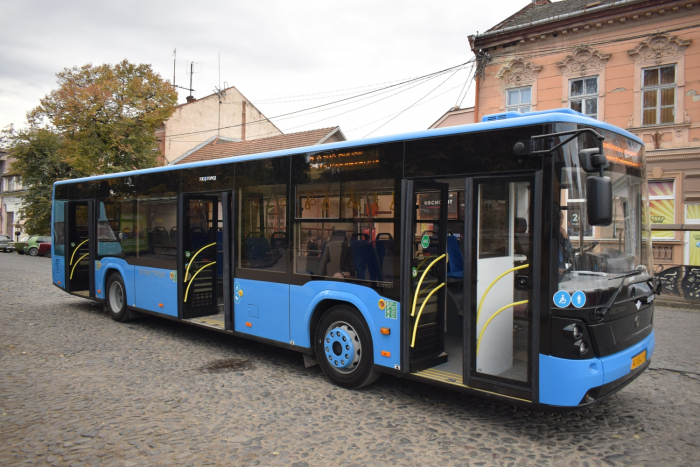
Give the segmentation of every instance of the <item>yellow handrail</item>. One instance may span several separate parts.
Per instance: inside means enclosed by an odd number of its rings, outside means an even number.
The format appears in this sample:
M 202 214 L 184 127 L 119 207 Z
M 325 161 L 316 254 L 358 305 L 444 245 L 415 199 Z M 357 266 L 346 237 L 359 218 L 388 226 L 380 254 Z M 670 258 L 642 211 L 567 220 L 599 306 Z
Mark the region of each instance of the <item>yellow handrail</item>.
M 433 260 L 425 270 L 422 275 L 417 286 L 413 302 L 411 316 L 414 316 L 416 304 L 421 285 L 427 273 L 434 264 L 438 261 L 447 255 L 443 254 L 442 255 Z
M 484 293 L 482 297 L 478 307 L 476 320 L 478 321 L 483 304 L 487 294 L 495 283 L 507 274 L 511 272 L 529 267 L 529 264 L 521 265 L 522 266 L 515 267 L 506 271 L 500 275 L 494 280 L 492 282 L 488 287 Z
M 195 278 L 202 270 L 215 264 L 216 264 L 216 261 L 214 261 L 203 266 L 194 274 L 186 290 L 185 299 L 184 297 L 184 302 L 187 302 L 188 294 L 190 288 Z
M 89 239 L 86 239 L 86 240 L 79 244 L 77 248 L 75 248 L 71 257 L 71 261 L 70 261 L 69 265 L 72 265 L 73 263 L 73 259 L 75 254 L 83 244 L 89 241 Z
M 72 277 L 75 269 L 80 262 L 84 257 L 89 255 L 89 253 L 86 253 L 78 259 L 78 260 L 73 267 L 70 275 L 69 280 L 72 280 Z
M 444 282 L 433 289 L 424 300 L 420 308 L 414 325 L 414 329 L 411 343 L 411 347 L 414 347 L 418 324 L 419 324 L 420 317 L 425 306 L 428 301 L 433 294 L 439 289 L 446 285 Z
M 506 309 L 519 305 L 526 304 L 530 301 L 524 299 L 523 301 L 515 302 L 505 306 L 501 308 L 492 315 L 483 326 L 478 339 L 476 355 L 478 356 L 479 351 L 482 338 L 484 332 L 487 327 L 492 320 L 500 313 Z
M 190 267 L 194 261 L 194 259 L 201 251 L 217 244 L 216 242 L 210 244 L 203 247 L 194 254 L 189 261 L 185 276 L 183 282 L 187 282 L 187 278 L 189 274 L 189 271 Z

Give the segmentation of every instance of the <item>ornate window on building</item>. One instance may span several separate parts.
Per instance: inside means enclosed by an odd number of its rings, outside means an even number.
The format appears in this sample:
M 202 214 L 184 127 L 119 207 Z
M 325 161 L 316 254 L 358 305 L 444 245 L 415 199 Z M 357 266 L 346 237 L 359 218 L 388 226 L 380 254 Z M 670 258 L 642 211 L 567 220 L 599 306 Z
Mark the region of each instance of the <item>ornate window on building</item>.
M 531 111 L 532 97 L 532 91 L 531 86 L 509 89 L 506 92 L 506 111 L 514 111 L 522 113 L 529 112 Z
M 658 67 L 646 68 L 642 70 L 643 75 L 642 78 L 643 85 L 642 90 L 642 125 L 654 125 L 670 123 L 674 123 L 675 119 L 676 65 Z
M 570 108 L 593 118 L 597 119 L 598 113 L 598 76 L 575 79 L 569 80 L 569 100 Z
M 674 180 L 658 180 L 652 181 L 650 180 L 648 184 L 649 190 L 649 197 L 650 215 L 652 224 L 675 224 L 675 185 Z M 675 231 L 660 231 L 654 230 L 652 233 L 652 240 L 675 240 Z

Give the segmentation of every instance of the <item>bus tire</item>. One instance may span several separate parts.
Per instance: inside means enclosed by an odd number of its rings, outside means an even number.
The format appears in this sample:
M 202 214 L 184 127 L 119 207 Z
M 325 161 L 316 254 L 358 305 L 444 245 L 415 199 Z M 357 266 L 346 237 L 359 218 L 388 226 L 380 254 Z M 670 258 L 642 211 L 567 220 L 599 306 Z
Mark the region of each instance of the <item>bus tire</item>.
M 118 322 L 125 322 L 130 319 L 130 315 L 127 304 L 127 299 L 125 286 L 121 276 L 118 272 L 114 272 L 109 277 L 106 287 L 106 306 L 109 314 L 112 319 Z
M 381 374 L 374 369 L 373 354 L 373 348 L 371 334 L 365 321 L 358 311 L 348 306 L 340 305 L 331 308 L 324 313 L 316 329 L 315 347 L 317 358 L 324 374 L 330 381 L 339 386 L 349 389 L 357 389 L 368 385 L 375 381 Z

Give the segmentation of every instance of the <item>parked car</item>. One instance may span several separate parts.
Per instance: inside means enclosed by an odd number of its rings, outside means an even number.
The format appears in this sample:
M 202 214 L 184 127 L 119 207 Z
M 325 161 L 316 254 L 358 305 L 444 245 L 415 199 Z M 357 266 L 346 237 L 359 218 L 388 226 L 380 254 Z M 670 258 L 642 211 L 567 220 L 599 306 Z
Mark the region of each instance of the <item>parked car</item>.
M 0 251 L 7 252 L 12 252 L 14 249 L 14 243 L 11 236 L 6 235 L 2 234 L 4 235 L 0 235 Z
M 14 251 L 21 255 L 25 254 L 24 253 L 24 247 L 25 243 L 29 240 L 30 236 L 26 235 L 22 235 L 13 245 Z
M 38 256 L 39 252 L 39 244 L 49 242 L 52 240 L 49 236 L 31 236 L 25 243 L 23 249 L 25 254 L 32 256 Z
M 39 248 L 38 253 L 39 256 L 44 256 L 48 258 L 51 258 L 51 242 L 44 242 L 39 244 Z

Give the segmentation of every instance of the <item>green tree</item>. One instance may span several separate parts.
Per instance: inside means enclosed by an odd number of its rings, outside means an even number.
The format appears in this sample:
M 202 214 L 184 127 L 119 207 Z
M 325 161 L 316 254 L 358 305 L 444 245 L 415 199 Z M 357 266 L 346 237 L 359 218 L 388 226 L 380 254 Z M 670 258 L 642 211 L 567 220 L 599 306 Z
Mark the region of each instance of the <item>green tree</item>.
M 96 66 L 90 64 L 80 67 L 67 68 L 57 74 L 59 87 L 43 98 L 38 107 L 27 114 L 31 125 L 40 126 L 49 123 L 63 138 L 62 154 L 65 161 L 70 164 L 77 173 L 84 175 L 109 173 L 157 166 L 158 146 L 155 131 L 173 113 L 177 100 L 177 94 L 172 85 L 163 79 L 146 64 L 133 64 L 124 60 L 116 65 L 107 64 Z
M 35 235 L 43 235 L 50 232 L 52 192 L 53 181 L 74 177 L 75 173 L 69 164 L 64 161 L 60 155 L 63 145 L 63 138 L 55 132 L 44 128 L 31 127 L 25 130 L 15 131 L 12 127 L 5 131 L 3 137 L 4 142 L 9 145 L 11 150 L 10 154 L 14 159 L 10 170 L 21 175 L 24 186 L 28 186 L 28 191 L 22 198 L 23 206 L 19 213 L 21 217 L 26 219 L 24 226 L 27 233 Z

